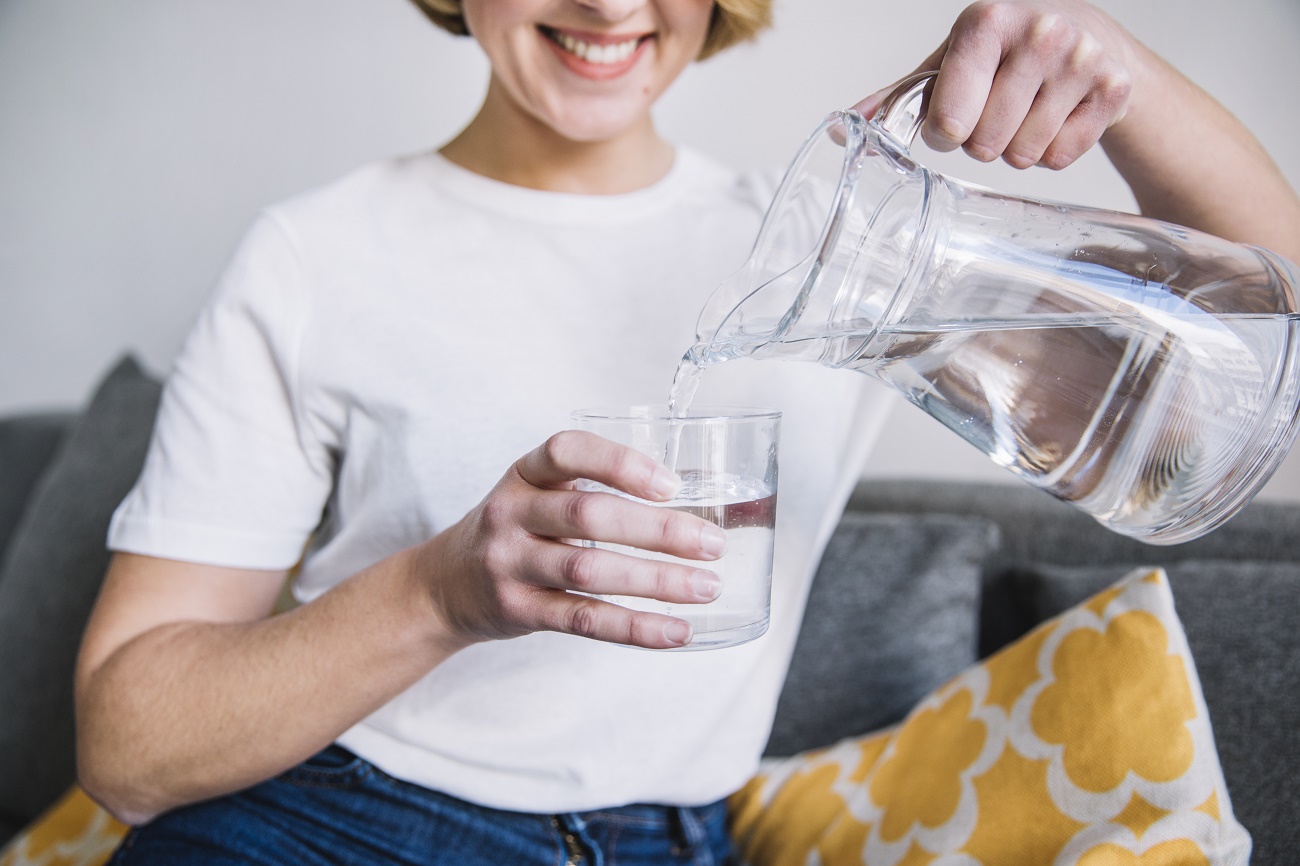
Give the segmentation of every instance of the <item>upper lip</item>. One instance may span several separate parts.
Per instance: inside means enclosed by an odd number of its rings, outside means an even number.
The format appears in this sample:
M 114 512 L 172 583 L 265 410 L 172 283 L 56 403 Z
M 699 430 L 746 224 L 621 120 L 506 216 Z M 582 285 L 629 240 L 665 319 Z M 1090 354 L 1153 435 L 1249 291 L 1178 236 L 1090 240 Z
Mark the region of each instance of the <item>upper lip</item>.
M 555 34 L 563 34 L 582 42 L 593 45 L 612 45 L 623 44 L 630 41 L 638 41 L 652 35 L 651 32 L 608 34 L 597 33 L 552 26 L 542 25 L 542 29 Z

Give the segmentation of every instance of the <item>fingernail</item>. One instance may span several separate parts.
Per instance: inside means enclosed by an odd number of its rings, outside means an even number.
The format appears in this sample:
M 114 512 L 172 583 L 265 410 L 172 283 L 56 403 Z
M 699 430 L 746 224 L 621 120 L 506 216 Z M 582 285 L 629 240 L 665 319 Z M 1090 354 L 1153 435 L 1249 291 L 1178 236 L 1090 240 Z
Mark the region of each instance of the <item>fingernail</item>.
M 651 480 L 652 491 L 661 499 L 670 499 L 679 491 L 681 484 L 681 479 L 675 473 L 663 466 L 657 466 Z
M 704 600 L 713 600 L 720 594 L 721 586 L 721 578 L 713 572 L 705 571 L 695 571 L 691 579 L 691 587 L 696 596 Z
M 727 540 L 725 532 L 715 525 L 711 524 L 701 531 L 700 544 L 703 553 L 713 557 L 720 557 L 727 547 Z
M 685 645 L 691 640 L 692 634 L 692 628 L 688 623 L 679 620 L 675 620 L 665 625 L 663 629 L 664 637 L 670 642 L 677 645 Z

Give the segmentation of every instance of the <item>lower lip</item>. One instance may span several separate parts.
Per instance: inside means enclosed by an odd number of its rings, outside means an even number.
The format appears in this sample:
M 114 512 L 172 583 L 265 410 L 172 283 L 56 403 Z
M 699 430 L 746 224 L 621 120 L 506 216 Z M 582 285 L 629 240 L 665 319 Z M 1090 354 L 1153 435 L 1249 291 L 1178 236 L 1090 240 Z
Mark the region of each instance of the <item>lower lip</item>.
M 625 59 L 611 64 L 599 64 L 591 63 L 565 50 L 543 33 L 541 37 L 565 66 L 569 70 L 580 76 L 593 80 L 607 80 L 621 76 L 635 66 L 651 38 L 641 38 L 634 51 Z

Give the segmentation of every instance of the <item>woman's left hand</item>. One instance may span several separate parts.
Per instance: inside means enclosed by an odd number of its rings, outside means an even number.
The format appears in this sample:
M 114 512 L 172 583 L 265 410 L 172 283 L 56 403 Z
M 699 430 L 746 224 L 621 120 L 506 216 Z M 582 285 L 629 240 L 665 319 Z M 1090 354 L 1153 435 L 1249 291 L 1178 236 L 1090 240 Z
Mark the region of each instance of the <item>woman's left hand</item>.
M 947 152 L 959 147 L 974 158 L 988 163 L 998 158 L 1019 169 L 1040 165 L 1053 169 L 1065 168 L 1095 144 L 1106 130 L 1123 118 L 1129 104 L 1137 56 L 1132 38 L 1105 13 L 1079 0 L 980 0 L 963 11 L 940 46 L 916 70 L 940 70 L 930 94 L 921 136 L 932 149 Z M 855 108 L 870 117 L 889 89 L 862 100 Z

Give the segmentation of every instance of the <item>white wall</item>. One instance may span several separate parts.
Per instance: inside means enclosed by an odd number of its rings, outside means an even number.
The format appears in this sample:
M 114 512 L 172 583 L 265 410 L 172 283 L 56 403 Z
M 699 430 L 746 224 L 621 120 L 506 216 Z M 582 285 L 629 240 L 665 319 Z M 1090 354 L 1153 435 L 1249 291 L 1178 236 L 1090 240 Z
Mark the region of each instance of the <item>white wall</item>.
M 256 208 L 381 155 L 429 148 L 453 134 L 469 118 L 481 95 L 486 67 L 471 41 L 450 38 L 428 25 L 405 0 L 116 0 L 112 4 L 49 0 L 0 1 L 0 410 L 79 404 L 110 360 L 129 348 L 156 370 L 165 370 L 212 280 Z M 760 41 L 690 70 L 661 103 L 657 116 L 669 136 L 742 166 L 783 166 L 816 120 L 908 72 L 940 42 L 965 0 L 777 0 L 778 27 Z M 1300 118 L 1293 93 L 1300 82 L 1300 6 L 1292 0 L 1104 0 L 1103 7 L 1238 113 L 1272 151 L 1293 184 L 1300 184 Z M 947 173 L 1014 192 L 1116 208 L 1133 207 L 1125 187 L 1099 152 L 1062 174 L 982 166 L 956 155 L 920 154 L 924 162 Z M 872 476 L 936 474 L 1006 480 L 1010 478 L 918 411 L 903 406 L 868 471 Z M 1300 500 L 1299 448 L 1264 495 Z

